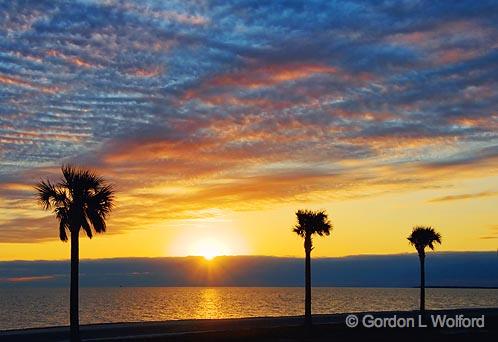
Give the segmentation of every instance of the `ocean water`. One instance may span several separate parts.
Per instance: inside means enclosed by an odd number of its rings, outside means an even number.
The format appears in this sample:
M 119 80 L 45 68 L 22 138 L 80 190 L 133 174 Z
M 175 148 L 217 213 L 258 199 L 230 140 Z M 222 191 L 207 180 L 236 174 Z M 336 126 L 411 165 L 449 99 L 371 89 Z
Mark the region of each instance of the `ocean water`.
M 142 287 L 144 288 L 82 288 L 80 295 L 80 320 L 82 324 L 114 322 L 130 322 L 187 319 L 248 317 L 294 315 L 302 315 L 304 310 L 304 288 L 260 288 L 228 287 L 202 288 Z M 64 325 L 68 325 L 69 315 L 69 290 L 65 288 L 0 288 L 0 330 Z M 313 288 L 313 313 L 319 314 L 370 311 L 413 310 L 418 308 L 418 289 L 390 288 Z M 498 307 L 498 289 L 427 289 L 427 309 Z

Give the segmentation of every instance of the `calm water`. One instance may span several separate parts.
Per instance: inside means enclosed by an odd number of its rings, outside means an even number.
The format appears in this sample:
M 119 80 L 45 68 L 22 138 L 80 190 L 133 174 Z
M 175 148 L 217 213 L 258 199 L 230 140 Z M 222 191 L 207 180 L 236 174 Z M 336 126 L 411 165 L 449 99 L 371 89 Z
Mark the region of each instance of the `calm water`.
M 82 324 L 109 322 L 143 321 L 204 318 L 223 318 L 292 315 L 302 315 L 304 308 L 304 290 L 299 288 L 169 288 L 81 288 L 80 320 Z M 69 309 L 68 288 L 19 288 L 17 289 L 0 289 L 0 330 L 20 328 L 64 325 L 68 325 Z M 418 304 L 418 289 L 367 288 L 313 288 L 313 313 L 335 313 L 360 311 L 411 310 L 416 309 Z M 474 307 L 498 307 L 498 289 L 427 289 L 427 308 L 436 309 Z

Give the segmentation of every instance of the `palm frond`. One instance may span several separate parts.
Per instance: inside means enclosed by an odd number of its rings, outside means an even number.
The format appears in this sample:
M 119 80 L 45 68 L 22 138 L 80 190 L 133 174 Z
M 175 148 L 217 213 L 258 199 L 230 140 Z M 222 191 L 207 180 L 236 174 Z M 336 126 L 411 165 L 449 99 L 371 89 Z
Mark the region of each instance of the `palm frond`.
M 304 237 L 305 234 L 305 230 L 299 225 L 297 225 L 293 227 L 292 231 L 298 235 L 302 237 Z
M 63 207 L 59 207 L 53 210 L 56 215 L 56 217 L 59 221 L 59 236 L 61 241 L 65 242 L 68 240 L 67 235 L 67 231 L 69 228 L 69 217 L 67 208 Z
M 95 193 L 88 195 L 87 202 L 88 210 L 93 210 L 98 212 L 104 218 L 110 213 L 113 208 L 114 204 L 114 191 L 112 185 L 106 185 L 99 185 Z
M 66 242 L 68 241 L 67 232 L 67 230 L 66 223 L 60 221 L 59 228 L 59 237 L 61 241 Z
M 42 181 L 35 185 L 35 189 L 37 193 L 38 201 L 46 211 L 47 210 L 53 207 L 54 201 L 57 196 L 57 190 L 54 184 L 53 184 L 48 180 L 46 181 Z
M 91 239 L 93 236 L 91 228 L 86 218 L 83 218 L 81 224 L 81 226 L 89 238 Z
M 296 213 L 298 224 L 293 228 L 293 232 L 297 233 L 299 236 L 303 237 L 308 234 L 312 235 L 317 234 L 320 236 L 328 236 L 333 228 L 331 223 L 328 218 L 328 216 L 325 211 L 298 210 Z
M 104 217 L 97 212 L 95 211 L 87 211 L 87 216 L 89 221 L 97 233 L 102 233 L 106 231 L 106 223 Z
M 65 187 L 70 190 L 74 190 L 77 184 L 76 183 L 76 169 L 69 165 L 63 165 L 61 169 L 62 170 L 63 178 L 61 184 Z
M 93 233 L 92 229 L 98 233 L 106 232 L 106 218 L 113 208 L 114 196 L 114 191 L 112 185 L 107 184 L 103 178 L 98 176 L 92 171 L 74 167 L 66 164 L 62 168 L 62 178 L 60 182 L 56 184 L 52 183 L 48 180 L 39 182 L 35 187 L 39 201 L 45 210 L 53 209 L 55 215 L 59 222 L 59 236 L 62 241 L 67 241 L 67 231 L 73 229 L 83 229 L 88 237 L 92 239 Z
M 435 243 L 440 244 L 442 243 L 442 238 L 440 233 L 436 232 L 434 228 L 425 226 L 417 226 L 412 229 L 411 234 L 407 238 L 410 244 L 414 246 L 419 252 L 423 251 L 427 246 L 433 251 L 435 247 Z

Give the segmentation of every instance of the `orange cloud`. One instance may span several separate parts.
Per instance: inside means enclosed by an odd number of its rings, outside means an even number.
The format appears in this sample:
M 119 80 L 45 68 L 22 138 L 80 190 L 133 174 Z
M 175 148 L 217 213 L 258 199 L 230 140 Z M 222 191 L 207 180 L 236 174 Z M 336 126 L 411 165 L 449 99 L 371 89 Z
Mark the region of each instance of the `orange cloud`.
M 462 200 L 480 198 L 494 196 L 498 195 L 498 192 L 486 191 L 484 192 L 475 193 L 469 194 L 449 195 L 447 196 L 439 197 L 429 200 L 429 202 L 441 202 L 458 200 Z
M 445 44 L 449 41 L 456 39 L 471 39 L 475 41 L 486 41 L 498 34 L 493 28 L 484 26 L 472 21 L 460 20 L 442 23 L 426 31 L 421 31 L 391 35 L 386 40 L 387 42 L 410 45 L 426 50 L 430 54 L 432 61 L 436 64 L 443 64 L 460 62 L 477 57 L 483 53 L 488 49 L 494 47 L 480 45 L 475 47 L 459 48 L 446 47 Z
M 162 74 L 163 73 L 163 69 L 159 67 L 153 67 L 155 68 L 146 69 L 140 68 L 127 70 L 126 73 L 129 75 L 137 77 L 149 78 L 158 76 Z
M 438 165 L 427 165 L 416 163 L 385 165 L 382 161 L 358 160 L 353 163 L 336 163 L 333 169 L 314 168 L 313 163 L 290 164 L 289 154 L 273 151 L 267 146 L 229 151 L 217 151 L 217 144 L 212 139 L 204 146 L 201 141 L 174 142 L 157 140 L 125 142 L 106 148 L 97 171 L 115 184 L 119 193 L 115 210 L 109 221 L 109 233 L 114 234 L 128 230 L 156 226 L 172 219 L 194 218 L 204 215 L 208 209 L 219 208 L 233 210 L 251 210 L 264 208 L 276 202 L 316 200 L 329 200 L 335 198 L 351 198 L 377 195 L 389 191 L 403 191 L 436 186 L 449 179 L 461 176 L 477 176 L 476 168 L 485 174 L 489 168 L 486 163 L 474 167 L 470 164 L 465 168 L 458 164 Z M 40 218 L 18 218 L 1 224 L 7 229 L 0 233 L 0 241 L 17 242 L 30 242 L 56 239 L 56 220 L 50 216 Z M 53 180 L 58 177 L 58 169 L 30 171 L 38 177 L 50 173 Z M 30 228 L 30 241 L 26 240 L 26 228 Z M 299 151 L 295 153 L 304 153 L 312 157 L 312 151 Z M 7 188 L 17 189 L 19 185 L 7 185 Z M 52 226 L 55 230 L 47 230 L 46 226 Z M 235 130 L 226 137 L 237 134 Z M 26 179 L 34 179 L 29 174 Z M 174 157 L 164 158 L 166 154 Z M 493 163 L 488 157 L 487 163 Z
M 55 132 L 44 131 L 24 130 L 18 130 L 13 132 L 4 134 L 0 138 L 0 142 L 5 143 L 11 143 L 22 144 L 23 142 L 30 143 L 35 140 L 55 140 L 73 142 L 77 142 L 81 141 L 90 135 L 87 133 L 79 133 L 71 132 L 73 133 Z
M 244 71 L 227 74 L 215 77 L 208 82 L 208 85 L 213 86 L 235 86 L 251 88 L 258 88 L 271 86 L 279 83 L 293 81 L 309 77 L 315 74 L 327 74 L 336 73 L 337 69 L 333 67 L 323 65 L 297 64 L 288 64 L 286 65 L 277 65 L 260 67 Z
M 33 186 L 27 184 L 19 183 L 0 183 L 0 190 L 4 190 L 23 191 L 33 191 Z
M 62 53 L 55 50 L 48 50 L 47 55 L 51 57 L 55 57 L 63 60 L 79 67 L 88 68 L 94 68 L 98 67 L 98 65 L 92 64 L 78 57 L 76 57 L 68 56 Z
M 444 50 L 436 54 L 436 60 L 440 63 L 453 63 L 460 62 L 465 60 L 474 58 L 480 55 L 480 52 L 475 50 L 462 49 L 458 48 L 453 48 L 455 49 L 450 49 Z
M 484 240 L 491 239 L 498 239 L 498 225 L 496 225 L 489 228 L 490 232 L 490 235 L 485 236 L 481 236 L 480 239 L 486 239 Z
M 314 90 L 304 86 L 296 86 L 290 90 L 296 95 L 293 103 L 283 100 L 276 101 L 269 98 L 257 98 L 243 97 L 238 94 L 230 92 L 235 88 L 242 88 L 255 90 L 274 86 L 288 82 L 303 80 L 318 74 L 331 76 L 352 85 L 357 85 L 372 81 L 375 77 L 369 73 L 349 74 L 337 68 L 326 65 L 289 63 L 285 64 L 262 66 L 247 66 L 242 70 L 219 75 L 205 80 L 196 88 L 190 89 L 185 92 L 180 101 L 199 100 L 206 104 L 219 106 L 224 105 L 247 106 L 258 107 L 258 110 L 276 110 L 283 109 L 304 101 L 303 105 L 311 107 L 320 105 L 316 98 L 323 98 L 324 96 L 338 98 L 344 94 L 329 91 L 325 94 L 321 91 Z
M 61 90 L 57 87 L 53 86 L 48 86 L 34 83 L 18 78 L 4 75 L 0 75 L 0 84 L 19 86 L 20 87 L 32 90 L 36 90 L 40 91 L 44 93 L 48 93 L 52 94 L 60 91 Z
M 35 281 L 48 280 L 56 278 L 54 276 L 50 276 L 46 275 L 48 276 L 34 276 L 18 277 L 0 278 L 0 282 L 17 283 L 33 282 Z
M 15 51 L 11 54 L 19 58 L 24 59 L 31 62 L 42 63 L 43 61 L 43 59 L 37 56 L 33 55 L 31 55 L 19 52 L 20 51 Z

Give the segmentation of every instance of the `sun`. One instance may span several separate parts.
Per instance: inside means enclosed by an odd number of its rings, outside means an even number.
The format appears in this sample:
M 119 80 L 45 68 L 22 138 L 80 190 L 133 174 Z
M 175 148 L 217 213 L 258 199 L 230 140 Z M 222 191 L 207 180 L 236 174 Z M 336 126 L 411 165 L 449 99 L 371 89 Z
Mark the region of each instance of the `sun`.
M 209 261 L 210 260 L 214 259 L 218 254 L 218 253 L 211 251 L 206 251 L 204 255 L 202 255 L 205 259 Z
M 204 257 L 204 259 L 209 261 L 214 259 L 217 256 L 229 254 L 227 248 L 220 241 L 213 239 L 201 239 L 203 240 L 196 241 L 192 249 L 192 255 L 198 255 Z

